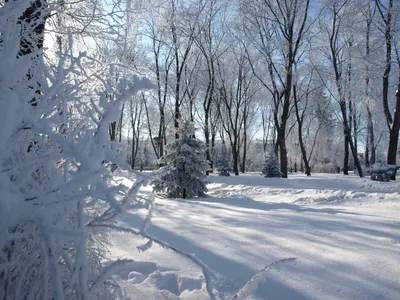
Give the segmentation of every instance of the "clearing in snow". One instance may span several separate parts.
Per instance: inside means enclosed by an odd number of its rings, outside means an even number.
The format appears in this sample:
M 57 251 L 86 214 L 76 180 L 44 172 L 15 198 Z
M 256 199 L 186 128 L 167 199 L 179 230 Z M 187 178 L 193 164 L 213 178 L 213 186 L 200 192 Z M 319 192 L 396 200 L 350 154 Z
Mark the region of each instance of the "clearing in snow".
M 400 299 L 400 240 L 399 197 L 400 187 L 398 182 L 374 182 L 367 178 L 328 174 L 310 176 L 292 175 L 288 179 L 268 178 L 253 174 L 227 177 L 212 175 L 208 177 L 208 197 L 192 199 L 169 199 L 157 196 L 151 222 L 146 232 L 165 246 L 156 243 L 144 252 L 139 252 L 137 247 L 148 242 L 133 235 L 120 233 L 113 235 L 110 259 L 127 258 L 134 259 L 115 275 L 124 287 L 128 299 L 343 299 Z M 120 226 L 139 228 L 147 212 L 131 210 L 120 219 Z M 126 174 L 119 172 L 119 180 L 129 184 Z M 151 187 L 144 187 L 142 193 L 151 194 Z

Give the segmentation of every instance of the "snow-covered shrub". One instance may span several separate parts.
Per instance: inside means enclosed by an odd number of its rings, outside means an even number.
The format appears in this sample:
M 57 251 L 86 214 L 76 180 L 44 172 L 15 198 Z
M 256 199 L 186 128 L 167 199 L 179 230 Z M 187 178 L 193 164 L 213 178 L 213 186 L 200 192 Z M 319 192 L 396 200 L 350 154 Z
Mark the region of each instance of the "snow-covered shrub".
M 266 177 L 282 177 L 282 173 L 280 171 L 280 167 L 277 155 L 275 153 L 272 149 L 271 151 L 267 152 L 265 156 L 265 160 L 261 173 Z
M 111 146 L 107 135 L 108 123 L 117 115 L 120 103 L 149 83 L 136 78 L 122 82 L 118 89 L 118 97 L 112 102 L 103 95 L 94 93 L 94 86 L 102 86 L 102 81 L 89 76 L 83 67 L 89 59 L 83 53 L 76 57 L 70 52 L 58 54 L 58 64 L 47 60 L 38 52 L 18 57 L 21 29 L 17 21 L 30 2 L 13 1 L 0 8 L 0 29 L 1 35 L 0 58 L 0 271 L 0 299 L 113 299 L 119 291 L 117 285 L 106 274 L 114 265 L 103 268 L 101 261 L 106 253 L 107 230 L 113 223 L 117 215 L 134 196 L 134 191 L 123 191 L 121 186 L 110 186 L 111 174 L 102 161 L 115 161 L 115 152 Z M 130 196 L 119 199 L 122 192 Z
M 335 164 L 333 163 L 316 163 L 318 164 L 314 164 L 313 167 L 315 173 L 335 173 L 337 170 L 337 168 Z
M 388 165 L 384 163 L 374 163 L 370 168 L 369 173 L 372 180 L 383 181 L 388 182 L 386 181 L 390 181 L 391 177 L 394 175 L 396 175 L 398 167 L 395 165 Z
M 167 192 L 168 197 L 174 197 L 191 198 L 204 195 L 207 190 L 206 185 L 206 172 L 208 168 L 208 163 L 205 157 L 205 144 L 194 137 L 195 129 L 193 123 L 182 120 L 179 125 L 178 133 L 180 138 L 174 140 L 166 146 L 167 150 L 167 154 L 161 157 L 158 162 L 162 166 L 157 172 L 157 178 L 152 181 L 153 187 L 156 192 Z
M 217 169 L 216 169 L 220 176 L 230 176 L 230 171 L 232 171 L 231 163 L 229 158 L 225 147 L 224 146 L 221 154 L 217 162 Z

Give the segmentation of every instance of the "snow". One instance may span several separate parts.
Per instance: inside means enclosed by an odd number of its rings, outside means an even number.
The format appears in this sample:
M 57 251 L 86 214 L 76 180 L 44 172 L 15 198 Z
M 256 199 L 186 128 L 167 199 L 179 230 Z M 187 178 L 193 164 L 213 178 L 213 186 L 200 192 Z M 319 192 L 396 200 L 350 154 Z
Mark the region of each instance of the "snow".
M 211 299 L 207 290 L 206 279 L 211 281 L 211 296 L 217 299 L 398 299 L 400 294 L 400 234 L 399 201 L 400 185 L 399 181 L 379 182 L 353 175 L 323 174 L 308 177 L 301 175 L 289 175 L 289 179 L 265 178 L 258 174 L 225 177 L 214 175 L 208 176 L 208 197 L 192 199 L 170 199 L 156 196 L 151 223 L 147 230 L 148 235 L 166 243 L 162 247 L 156 243 L 144 253 L 137 249 L 148 241 L 135 236 L 121 233 L 113 235 L 110 251 L 110 259 L 128 258 L 134 261 L 114 274 L 130 299 Z M 119 221 L 119 226 L 139 228 L 147 214 L 145 210 L 129 210 Z M 141 192 L 143 196 L 151 193 L 151 187 L 146 187 Z M 204 275 L 204 270 L 210 273 Z

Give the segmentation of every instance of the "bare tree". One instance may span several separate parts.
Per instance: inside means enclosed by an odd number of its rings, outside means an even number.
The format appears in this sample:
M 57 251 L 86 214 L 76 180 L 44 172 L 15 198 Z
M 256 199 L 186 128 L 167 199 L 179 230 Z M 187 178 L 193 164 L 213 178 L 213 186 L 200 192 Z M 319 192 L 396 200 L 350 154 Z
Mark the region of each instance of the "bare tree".
M 249 112 L 249 104 L 254 94 L 253 86 L 255 78 L 251 76 L 252 72 L 247 59 L 244 53 L 236 53 L 234 59 L 235 59 L 234 70 L 229 66 L 223 66 L 223 62 L 218 61 L 218 89 L 219 103 L 218 108 L 220 112 L 222 127 L 228 138 L 230 143 L 232 155 L 232 164 L 235 175 L 239 175 L 240 152 L 242 144 L 243 131 L 245 126 L 245 122 Z
M 130 163 L 132 170 L 135 168 L 136 160 L 137 155 L 139 150 L 140 136 L 141 138 L 140 132 L 142 124 L 142 116 L 144 103 L 146 102 L 145 94 L 142 91 L 141 95 L 131 99 L 129 105 L 130 124 L 132 136 L 132 138 L 130 150 L 131 150 L 130 157 Z
M 182 97 L 184 100 L 183 104 L 187 104 L 186 106 L 190 121 L 194 122 L 195 118 L 196 102 L 200 89 L 198 81 L 200 75 L 199 75 L 202 66 L 201 55 L 195 51 L 193 51 L 192 59 L 185 65 L 183 77 L 184 88 Z
M 200 50 L 205 62 L 206 72 L 205 89 L 202 107 L 204 115 L 204 126 L 203 128 L 206 146 L 206 158 L 210 163 L 210 169 L 213 170 L 213 160 L 214 144 L 216 133 L 214 129 L 216 124 L 213 122 L 212 113 L 213 104 L 216 81 L 216 63 L 218 58 L 226 51 L 226 47 L 223 43 L 225 36 L 225 32 L 224 28 L 225 18 L 224 10 L 227 10 L 224 1 L 216 0 L 209 0 L 205 2 L 204 9 L 194 40 L 197 46 Z
M 344 142 L 345 155 L 344 162 L 344 174 L 348 175 L 348 167 L 349 147 L 350 147 L 357 170 L 360 177 L 363 177 L 363 172 L 352 137 L 351 128 L 351 117 L 349 121 L 348 112 L 348 103 L 346 95 L 346 79 L 348 81 L 349 77 L 346 78 L 345 61 L 346 48 L 352 40 L 351 35 L 344 37 L 343 31 L 344 13 L 348 7 L 349 0 L 345 0 L 343 1 L 334 1 L 327 8 L 329 11 L 330 20 L 331 24 L 325 28 L 328 36 L 329 46 L 329 56 L 334 74 L 334 78 L 338 99 L 340 109 L 345 141 Z
M 144 104 L 147 118 L 148 128 L 151 143 L 154 151 L 158 159 L 165 154 L 166 136 L 166 107 L 168 96 L 168 88 L 171 69 L 173 62 L 173 54 L 172 49 L 168 44 L 162 28 L 158 28 L 157 20 L 154 18 L 147 23 L 147 28 L 146 36 L 151 39 L 151 47 L 152 59 L 154 63 L 154 67 L 151 68 L 155 75 L 156 91 L 156 104 L 158 109 L 159 117 L 158 129 L 155 137 L 152 128 L 153 118 L 150 118 L 150 113 L 146 100 Z
M 308 153 L 306 147 L 303 135 L 304 135 L 305 128 L 304 124 L 306 117 L 309 113 L 310 109 L 310 98 L 315 91 L 320 89 L 321 87 L 314 84 L 315 80 L 313 75 L 314 69 L 313 69 L 308 76 L 304 76 L 307 78 L 308 77 L 308 81 L 304 83 L 303 82 L 297 83 L 296 81 L 293 87 L 293 93 L 295 112 L 297 124 L 298 134 L 298 139 L 301 152 L 302 160 L 304 164 L 305 169 L 305 173 L 307 176 L 311 176 L 311 170 L 310 161 L 313 150 L 315 146 L 316 139 L 321 128 L 321 123 L 319 123 L 314 136 L 313 142 Z M 298 85 L 300 90 L 298 93 Z
M 394 4 L 394 0 L 389 0 L 386 5 L 382 0 L 374 0 L 378 11 L 381 18 L 383 30 L 385 37 L 385 65 L 382 80 L 382 103 L 387 125 L 389 132 L 389 141 L 387 157 L 387 163 L 395 165 L 396 161 L 400 124 L 400 98 L 396 92 L 396 108 L 392 116 L 389 106 L 389 79 L 391 70 L 392 58 L 392 32 L 394 24 L 393 16 Z M 394 173 L 391 179 L 395 181 L 395 175 Z
M 370 57 L 371 50 L 370 43 L 371 30 L 371 26 L 373 19 L 371 3 L 372 2 L 368 1 L 366 21 L 366 42 L 365 46 L 366 56 L 366 66 L 365 89 L 366 105 L 368 122 L 367 127 L 367 136 L 365 146 L 365 163 L 367 167 L 375 163 L 376 155 L 376 147 L 375 142 L 374 129 L 373 118 L 371 110 L 371 102 L 369 89 L 370 89 L 369 61 Z
M 194 34 L 198 24 L 197 20 L 200 12 L 194 11 L 194 7 L 176 6 L 180 4 L 179 0 L 171 0 L 170 15 L 169 24 L 168 24 L 171 35 L 171 40 L 172 54 L 174 58 L 174 115 L 174 127 L 176 128 L 175 139 L 179 138 L 178 130 L 179 125 L 179 121 L 182 116 L 180 110 L 183 100 L 181 93 L 182 78 L 184 74 L 185 68 L 194 43 Z M 185 23 L 181 21 L 185 19 Z M 203 9 L 200 6 L 200 11 Z
M 245 28 L 247 36 L 253 43 L 265 60 L 268 70 L 269 80 L 265 79 L 263 74 L 255 73 L 263 85 L 271 94 L 273 101 L 274 120 L 277 136 L 275 152 L 279 152 L 281 170 L 284 178 L 287 178 L 288 168 L 286 141 L 287 127 L 292 103 L 293 68 L 298 57 L 303 39 L 309 28 L 307 20 L 309 10 L 310 0 L 292 0 L 288 1 L 272 0 L 260 0 L 249 3 L 243 4 L 244 14 L 248 16 L 246 22 L 250 25 Z

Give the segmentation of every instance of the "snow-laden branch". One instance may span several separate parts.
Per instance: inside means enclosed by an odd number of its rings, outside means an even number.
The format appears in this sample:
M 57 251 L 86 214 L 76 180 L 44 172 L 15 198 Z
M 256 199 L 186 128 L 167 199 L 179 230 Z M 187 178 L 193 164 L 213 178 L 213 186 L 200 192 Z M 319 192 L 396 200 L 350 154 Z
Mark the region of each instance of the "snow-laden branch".
M 265 281 L 268 274 L 267 272 L 272 269 L 279 266 L 280 264 L 295 260 L 296 258 L 292 257 L 291 258 L 287 258 L 276 261 L 268 265 L 252 277 L 237 293 L 231 300 L 247 299 L 250 297 L 252 292 L 257 289 L 257 287 Z
M 193 254 L 188 253 L 173 246 L 168 243 L 157 238 L 145 232 L 138 230 L 121 226 L 110 224 L 95 224 L 91 226 L 100 227 L 104 227 L 112 229 L 118 231 L 128 233 L 144 238 L 148 239 L 150 243 L 155 243 L 166 249 L 171 250 L 188 259 L 194 263 L 201 268 L 205 278 L 206 285 L 207 291 L 209 295 L 211 300 L 215 300 L 219 298 L 216 296 L 213 282 L 216 276 L 212 270 L 203 262 Z M 139 245 L 138 249 L 141 250 L 141 248 Z M 149 247 L 146 246 L 144 250 L 145 250 Z

